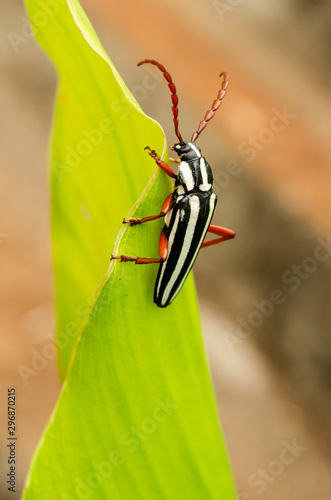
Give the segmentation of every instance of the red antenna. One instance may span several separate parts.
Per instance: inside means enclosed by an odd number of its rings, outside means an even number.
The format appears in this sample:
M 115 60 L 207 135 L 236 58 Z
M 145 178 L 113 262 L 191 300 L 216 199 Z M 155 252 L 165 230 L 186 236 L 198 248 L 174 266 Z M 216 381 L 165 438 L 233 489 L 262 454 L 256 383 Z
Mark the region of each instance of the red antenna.
M 172 80 L 171 75 L 167 71 L 164 66 L 159 63 L 155 60 L 151 59 L 146 59 L 139 62 L 138 65 L 139 66 L 145 63 L 150 63 L 158 67 L 163 74 L 165 78 L 168 83 L 168 86 L 171 92 L 171 96 L 173 107 L 172 105 L 173 118 L 175 129 L 175 133 L 181 144 L 184 142 L 180 133 L 178 129 L 178 98 L 175 85 Z
M 195 142 L 201 133 L 207 125 L 207 124 L 213 117 L 215 113 L 220 106 L 225 95 L 228 87 L 229 76 L 227 72 L 222 72 L 219 76 L 223 76 L 223 80 L 221 88 L 219 91 L 217 98 L 213 103 L 211 108 L 208 112 L 207 110 L 204 120 L 200 122 L 199 126 L 197 131 L 192 135 L 191 142 Z

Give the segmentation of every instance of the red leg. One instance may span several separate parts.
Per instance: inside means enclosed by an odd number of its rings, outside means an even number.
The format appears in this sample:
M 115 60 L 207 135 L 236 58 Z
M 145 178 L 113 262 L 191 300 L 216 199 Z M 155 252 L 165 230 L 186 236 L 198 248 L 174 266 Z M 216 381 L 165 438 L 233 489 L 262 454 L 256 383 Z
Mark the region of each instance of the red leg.
M 206 241 L 202 244 L 201 248 L 207 247 L 235 237 L 235 232 L 229 229 L 219 226 L 214 225 L 210 225 L 207 231 L 218 235 L 221 237 L 208 241 Z
M 162 205 L 160 214 L 146 217 L 142 218 L 135 218 L 123 219 L 123 223 L 129 223 L 131 227 L 132 226 L 144 223 L 145 222 L 151 221 L 163 217 L 169 212 L 173 198 L 173 193 L 171 193 L 165 200 Z
M 176 178 L 177 176 L 173 171 L 170 166 L 163 161 L 157 154 L 155 150 L 153 150 L 148 146 L 144 148 L 150 151 L 148 153 L 156 162 L 159 167 L 169 176 L 173 178 Z
M 160 257 L 159 259 L 151 258 L 143 258 L 130 256 L 122 254 L 118 256 L 111 255 L 111 260 L 118 259 L 122 262 L 135 262 L 135 264 L 143 264 L 160 263 L 165 261 L 167 257 L 168 253 L 168 243 L 166 235 L 164 229 L 162 230 L 159 242 L 159 253 Z
M 121 254 L 118 256 L 111 255 L 111 260 L 115 260 L 116 259 L 120 260 L 120 262 L 135 262 L 135 264 L 144 264 L 159 263 L 163 262 L 163 259 L 147 258 L 143 258 L 125 255 Z
M 159 243 L 159 254 L 161 261 L 165 261 L 168 255 L 168 242 L 166 234 L 164 228 L 163 228 L 161 232 Z

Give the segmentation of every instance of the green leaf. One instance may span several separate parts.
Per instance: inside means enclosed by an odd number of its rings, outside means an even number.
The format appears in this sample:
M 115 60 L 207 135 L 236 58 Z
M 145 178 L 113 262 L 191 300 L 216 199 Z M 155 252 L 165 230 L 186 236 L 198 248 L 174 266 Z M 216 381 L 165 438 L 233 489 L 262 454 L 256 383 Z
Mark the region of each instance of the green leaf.
M 43 27 L 35 26 L 37 37 L 56 65 L 59 73 L 59 87 L 55 113 L 55 125 L 53 136 L 51 179 L 52 189 L 52 227 L 56 284 L 57 340 L 61 378 L 64 377 L 75 340 L 90 301 L 108 266 L 114 243 L 123 220 L 144 189 L 156 166 L 143 148 L 149 144 L 161 154 L 165 155 L 166 147 L 164 135 L 160 126 L 142 112 L 105 53 L 90 24 L 77 1 L 72 0 L 66 5 L 56 0 L 57 10 Z M 27 0 L 32 21 L 40 21 L 40 1 Z M 165 198 L 171 188 L 171 182 L 162 175 L 158 181 Z
M 176 306 L 160 310 L 151 303 L 150 279 L 145 282 L 145 272 L 153 274 L 152 267 L 117 263 L 112 265 L 94 304 L 86 326 L 80 339 L 58 404 L 33 465 L 24 496 L 26 500 L 78 499 L 82 498 L 101 499 L 172 499 L 176 498 L 233 500 L 235 496 L 227 457 L 221 436 L 198 324 L 196 304 L 187 286 L 178 297 Z M 142 227 L 128 233 L 127 241 L 121 243 L 124 252 L 133 248 L 140 250 L 146 249 L 146 243 L 137 234 Z M 158 198 L 155 183 L 147 194 L 146 203 Z M 142 289 L 137 294 L 137 284 L 145 283 Z
M 37 37 L 56 64 L 60 77 L 59 96 L 56 108 L 52 162 L 52 210 L 55 265 L 57 280 L 56 296 L 60 327 L 58 337 L 60 360 L 63 374 L 70 357 L 70 364 L 57 405 L 33 460 L 23 495 L 25 500 L 122 499 L 175 499 L 180 498 L 233 500 L 235 496 L 232 478 L 221 434 L 201 336 L 192 275 L 172 305 L 160 310 L 153 303 L 153 288 L 158 266 L 138 266 L 112 261 L 100 285 L 101 278 L 108 266 L 112 246 L 124 215 L 144 216 L 158 213 L 162 202 L 171 189 L 171 183 L 164 173 L 156 171 L 149 181 L 156 165 L 142 149 L 148 144 L 164 155 L 166 147 L 162 129 L 142 113 L 104 52 L 91 26 L 76 0 L 68 0 L 68 4 L 53 0 L 58 9 L 43 28 L 38 27 Z M 122 226 L 113 251 L 143 256 L 156 256 L 162 221 L 135 227 Z M 72 355 L 71 350 L 87 301 L 99 285 Z M 37 0 L 26 0 L 32 22 L 41 9 Z M 102 129 L 103 139 L 97 145 L 98 132 L 109 118 L 113 127 L 111 134 Z M 68 159 L 73 150 L 83 158 L 75 167 Z M 88 154 L 82 155 L 81 141 L 88 141 L 93 145 Z

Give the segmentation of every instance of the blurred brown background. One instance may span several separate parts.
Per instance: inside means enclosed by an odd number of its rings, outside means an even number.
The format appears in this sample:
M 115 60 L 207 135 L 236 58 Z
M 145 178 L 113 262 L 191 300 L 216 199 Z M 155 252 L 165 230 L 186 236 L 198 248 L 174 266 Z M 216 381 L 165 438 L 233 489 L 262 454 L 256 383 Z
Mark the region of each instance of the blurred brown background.
M 220 199 L 214 222 L 237 230 L 236 240 L 202 251 L 195 267 L 203 327 L 222 423 L 241 499 L 323 500 L 331 498 L 330 395 L 331 370 L 330 291 L 331 265 L 331 172 L 330 163 L 331 95 L 330 91 L 331 7 L 327 0 L 312 1 L 302 0 L 208 0 L 126 1 L 86 0 L 81 1 L 115 65 L 143 108 L 164 127 L 170 145 L 174 142 L 169 93 L 163 80 L 146 85 L 147 67 L 136 68 L 138 60 L 154 57 L 165 65 L 175 79 L 180 99 L 180 130 L 189 138 L 217 94 L 221 70 L 230 72 L 230 88 L 221 109 L 200 137 L 198 142 L 214 171 L 216 191 Z M 7 387 L 16 386 L 18 395 L 19 485 L 21 489 L 31 457 L 60 391 L 55 360 L 51 357 L 44 364 L 36 359 L 46 345 L 50 345 L 53 332 L 52 271 L 50 247 L 48 175 L 46 165 L 49 134 L 56 79 L 52 65 L 30 35 L 22 1 L 14 0 L 0 5 L 1 41 L 0 56 L 1 150 L 0 193 L 1 319 L 0 354 L 1 358 L 0 498 L 20 498 L 7 492 L 3 472 L 7 470 L 4 437 L 6 431 L 5 408 Z M 39 368 L 24 382 L 17 367 Z M 15 46 L 11 32 L 22 37 L 23 42 Z

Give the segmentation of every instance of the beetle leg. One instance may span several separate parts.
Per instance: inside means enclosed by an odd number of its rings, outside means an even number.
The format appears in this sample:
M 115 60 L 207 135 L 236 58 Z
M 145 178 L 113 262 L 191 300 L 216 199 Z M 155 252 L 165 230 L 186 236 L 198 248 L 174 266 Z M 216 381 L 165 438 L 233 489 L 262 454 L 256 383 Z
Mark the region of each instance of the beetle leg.
M 180 159 L 176 159 L 169 157 L 169 162 L 174 163 L 181 163 L 181 160 Z
M 144 264 L 159 263 L 163 262 L 164 259 L 146 258 L 137 257 L 121 254 L 118 256 L 111 255 L 111 260 L 119 259 L 121 263 L 122 262 L 135 262 L 135 264 Z
M 167 238 L 164 227 L 161 232 L 159 243 L 159 254 L 161 262 L 165 261 L 168 255 L 168 242 Z
M 173 198 L 173 193 L 171 193 L 165 200 L 162 205 L 160 214 L 146 217 L 142 218 L 135 218 L 123 219 L 123 223 L 127 223 L 131 225 L 129 226 L 139 225 L 145 222 L 151 221 L 163 217 L 169 212 Z
M 168 243 L 165 231 L 163 228 L 162 230 L 159 242 L 159 253 L 160 257 L 159 259 L 151 258 L 135 257 L 122 254 L 118 256 L 112 255 L 111 260 L 117 259 L 121 262 L 135 262 L 135 264 L 142 264 L 161 263 L 165 261 L 167 257 L 168 253 Z
M 173 178 L 175 178 L 177 177 L 169 165 L 162 160 L 161 159 L 157 154 L 155 150 L 153 150 L 148 146 L 147 146 L 143 149 L 148 150 L 149 150 L 149 153 L 148 153 L 156 162 L 159 167 L 169 176 Z
M 202 248 L 216 244 L 226 240 L 231 239 L 235 237 L 235 232 L 231 230 L 224 227 L 213 225 L 211 224 L 208 229 L 208 232 L 219 235 L 220 237 L 209 241 L 205 241 L 201 246 L 201 248 Z

